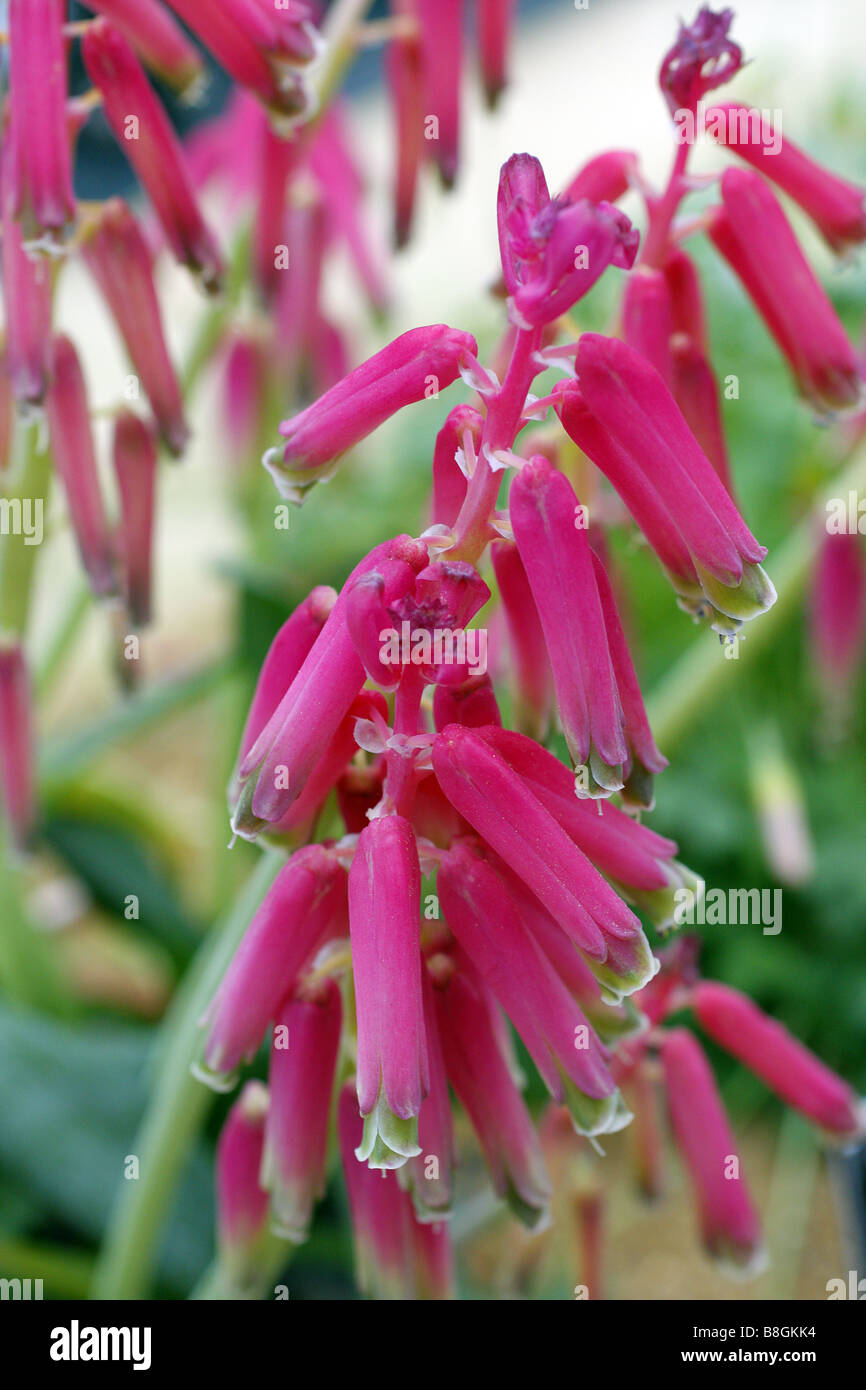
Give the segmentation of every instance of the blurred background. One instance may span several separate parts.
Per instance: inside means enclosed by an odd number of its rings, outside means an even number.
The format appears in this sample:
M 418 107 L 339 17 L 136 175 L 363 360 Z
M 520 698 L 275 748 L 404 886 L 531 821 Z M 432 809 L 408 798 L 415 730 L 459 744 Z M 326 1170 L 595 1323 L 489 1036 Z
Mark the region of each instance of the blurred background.
M 336 480 L 316 490 L 285 532 L 274 528 L 274 491 L 258 460 L 289 401 L 268 401 L 261 433 L 242 453 L 226 448 L 225 383 L 220 334 L 255 322 L 255 309 L 242 292 L 219 317 L 182 272 L 162 263 L 159 283 L 173 355 L 186 369 L 193 440 L 182 462 L 160 468 L 154 625 L 144 634 L 134 672 L 124 669 L 115 615 L 89 601 L 66 526 L 53 523 L 42 551 L 29 644 L 37 680 L 42 833 L 39 852 L 23 866 L 7 855 L 0 870 L 0 1273 L 44 1278 L 46 1296 L 83 1296 L 128 1156 L 141 1153 L 140 1119 L 199 944 L 232 907 L 260 856 L 244 842 L 229 850 L 225 789 L 256 670 L 278 625 L 315 583 L 339 584 L 362 553 L 388 534 L 425 527 L 432 440 L 456 395 L 415 406 L 360 447 Z M 680 711 L 689 652 L 705 639 L 678 610 L 655 561 L 623 532 L 614 539 L 642 687 L 665 717 L 661 746 L 671 759 L 650 824 L 679 841 L 681 857 L 714 886 L 783 888 L 783 931 L 766 937 L 757 926 L 700 927 L 705 972 L 748 992 L 862 1091 L 866 1088 L 866 731 L 862 683 L 843 719 L 829 719 L 817 682 L 806 617 L 807 576 L 754 656 L 747 636 L 733 679 L 724 660 Z M 364 53 L 349 80 L 350 134 L 366 178 L 371 237 L 386 268 L 391 302 L 385 319 L 369 313 L 339 257 L 329 272 L 326 299 L 356 362 L 404 329 L 437 319 L 474 332 L 487 355 L 502 326 L 502 305 L 489 293 L 497 271 L 495 192 L 500 162 L 516 149 L 537 153 L 556 188 L 590 155 L 607 146 L 638 149 L 650 177 L 662 178 L 670 161 L 670 123 L 655 75 L 682 15 L 679 0 L 557 0 L 522 5 L 509 87 L 495 113 L 482 110 L 475 73 L 467 73 L 462 173 L 452 195 L 426 180 L 412 245 L 395 259 L 387 246 L 393 138 L 376 51 Z M 667 1196 L 650 1207 L 633 1195 L 628 1135 L 613 1136 L 605 1162 L 606 1293 L 609 1298 L 824 1298 L 827 1279 L 847 1273 L 825 1167 L 809 1127 L 784 1113 L 744 1070 L 713 1054 L 751 1184 L 765 1217 L 771 1267 L 754 1282 L 731 1284 L 700 1254 L 684 1180 L 671 1155 Z M 716 372 L 739 376 L 739 398 L 723 405 L 736 486 L 749 525 L 770 548 L 768 571 L 840 464 L 838 437 L 812 421 L 758 319 L 728 270 L 701 251 Z M 738 7 L 734 34 L 751 60 L 725 95 L 784 113 L 784 132 L 843 176 L 866 183 L 866 13 L 843 0 L 750 0 Z M 527 1238 L 488 1204 L 478 1160 L 468 1151 L 457 1220 L 464 1297 L 568 1298 L 581 1273 L 567 1211 L 550 1236 Z M 186 1298 L 213 1255 L 213 1146 L 228 1100 L 214 1097 L 159 1243 L 157 1296 Z M 63 275 L 57 316 L 82 353 L 102 452 L 127 365 L 100 299 L 75 263 Z M 293 1298 L 355 1298 L 344 1190 L 335 1178 L 312 1232 L 284 1277 Z M 98 112 L 81 144 L 75 183 L 83 200 L 135 189 Z M 767 748 L 785 767 L 787 799 L 801 797 L 810 848 L 786 864 L 766 830 Z M 852 336 L 862 341 L 866 288 L 863 263 L 837 268 L 803 219 L 794 220 Z M 609 276 L 581 307 L 580 326 L 604 327 L 617 286 Z M 186 128 L 218 110 L 227 90 L 216 71 L 203 106 L 173 109 Z M 719 153 L 702 148 L 697 167 L 720 168 Z

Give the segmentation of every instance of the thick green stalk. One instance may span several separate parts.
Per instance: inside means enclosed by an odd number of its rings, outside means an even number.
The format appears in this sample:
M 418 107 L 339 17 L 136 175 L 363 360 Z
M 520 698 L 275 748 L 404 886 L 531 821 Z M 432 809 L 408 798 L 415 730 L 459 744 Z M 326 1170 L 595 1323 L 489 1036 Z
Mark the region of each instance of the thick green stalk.
M 284 860 L 284 855 L 270 850 L 264 854 L 225 919 L 211 932 L 162 1026 L 169 1037 L 169 1045 L 161 1051 L 148 1106 L 131 1152 L 139 1156 L 139 1180 L 124 1183 L 110 1221 L 94 1275 L 92 1299 L 140 1299 L 147 1295 L 164 1219 L 212 1100 L 212 1094 L 189 1070 L 199 1051 L 200 1020 L 252 916 Z
M 866 450 L 860 449 L 848 465 L 827 488 L 819 503 L 803 520 L 779 549 L 768 557 L 766 567 L 776 587 L 777 601 L 770 610 L 751 622 L 739 645 L 737 660 L 726 659 L 716 636 L 709 633 L 701 636 L 674 664 L 647 700 L 647 710 L 656 740 L 663 751 L 668 754 L 712 704 L 729 690 L 739 670 L 768 646 L 799 604 L 812 566 L 826 516 L 825 502 L 832 497 L 846 497 L 850 491 L 859 493 L 866 489 Z
M 0 635 L 19 640 L 25 635 L 29 613 L 36 557 L 41 545 L 27 542 L 32 538 L 11 530 L 0 536 Z M 31 505 L 34 509 L 31 520 L 35 519 L 35 507 L 41 507 L 43 519 L 47 513 L 51 473 L 50 456 L 46 448 L 40 448 L 39 427 L 36 423 L 22 424 L 17 425 L 10 484 L 4 491 L 8 516 L 12 518 L 18 506 Z

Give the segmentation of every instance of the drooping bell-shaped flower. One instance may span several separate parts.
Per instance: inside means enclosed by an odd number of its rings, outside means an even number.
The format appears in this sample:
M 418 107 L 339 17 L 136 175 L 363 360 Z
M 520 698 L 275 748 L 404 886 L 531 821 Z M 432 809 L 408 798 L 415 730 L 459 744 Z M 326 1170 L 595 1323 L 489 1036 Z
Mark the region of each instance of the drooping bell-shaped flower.
M 180 91 L 184 91 L 200 80 L 203 74 L 203 61 L 200 53 L 160 0 L 88 0 L 87 7 L 102 15 L 121 31 L 134 48 L 146 66 L 165 82 Z
M 402 563 L 394 573 L 393 584 L 403 593 L 410 578 L 427 564 L 426 546 L 404 535 L 374 548 L 351 573 L 312 648 L 276 708 L 246 752 L 239 765 L 240 800 L 233 817 L 235 831 L 253 838 L 266 822 L 279 821 L 303 789 L 306 780 L 331 741 L 364 682 L 365 672 L 348 626 L 347 615 L 350 593 L 358 579 L 385 561 L 396 560 Z
M 576 787 L 585 794 L 605 796 L 622 788 L 628 754 L 619 699 L 589 544 L 578 501 L 567 478 L 540 455 L 532 458 L 516 475 L 509 494 L 509 513 L 520 557 L 524 565 L 544 633 L 564 735 L 579 775 Z
M 822 416 L 857 405 L 862 397 L 862 369 L 856 353 L 826 293 L 805 258 L 781 205 L 762 177 L 750 171 L 731 168 L 723 173 L 721 184 L 723 203 L 711 212 L 708 230 L 712 242 L 734 270 L 787 360 L 802 393 Z
M 507 625 L 509 649 L 515 689 L 515 722 L 524 732 L 540 738 L 546 733 L 550 717 L 553 689 L 553 678 L 543 630 L 526 571 L 517 546 L 509 541 L 496 540 L 491 547 L 491 556 Z
M 51 266 L 45 257 L 34 258 L 25 252 L 20 223 L 13 217 L 13 203 L 7 175 L 10 159 L 6 148 L 0 158 L 0 204 L 2 208 L 2 282 L 5 323 L 6 368 L 13 397 L 25 413 L 42 403 L 48 383 L 48 353 L 51 330 L 52 286 Z
M 696 1018 L 708 1035 L 756 1074 L 782 1099 L 824 1129 L 836 1135 L 849 1137 L 863 1133 L 866 1121 L 862 1105 L 853 1089 L 788 1032 L 785 1027 L 762 1012 L 746 995 L 725 985 L 712 981 L 701 981 L 695 987 L 692 1000 Z
M 463 48 L 463 0 L 415 0 L 415 11 L 419 27 L 424 100 L 425 104 L 425 124 L 429 121 L 433 157 L 445 188 L 451 188 L 456 181 L 459 159 L 460 111 L 460 85 Z
M 399 1171 L 400 1181 L 411 1194 L 417 1220 L 422 1223 L 439 1223 L 451 1213 L 455 1157 L 452 1110 L 446 1070 L 430 975 L 426 967 L 422 969 L 422 990 L 430 1086 L 419 1113 L 418 1130 L 419 1153 L 409 1159 Z
M 297 850 L 280 871 L 253 918 L 203 1019 L 208 1029 L 201 1077 L 217 1089 L 230 1089 L 238 1067 L 254 1056 L 267 1030 L 303 968 L 332 930 L 345 927 L 347 876 L 332 853 L 319 844 Z
M 460 404 L 451 410 L 436 437 L 433 455 L 433 489 L 432 522 L 452 527 L 456 521 L 466 495 L 468 458 L 477 456 L 482 434 L 483 416 L 472 405 Z
M 264 460 L 282 495 L 299 502 L 307 488 L 320 479 L 329 476 L 340 456 L 405 406 L 441 390 L 455 381 L 468 354 L 473 360 L 478 348 L 473 336 L 439 324 L 406 332 L 345 377 L 306 409 L 280 424 L 280 432 L 287 440 L 286 446 L 269 451 Z
M 255 1275 L 258 1247 L 267 1230 L 269 1197 L 260 1180 L 264 1133 L 269 1101 L 266 1087 L 260 1081 L 250 1080 L 245 1086 L 229 1112 L 217 1145 L 216 1166 L 217 1229 L 221 1259 L 234 1287 L 241 1291 Z
M 639 266 L 627 277 L 622 306 L 622 328 L 624 340 L 651 363 L 670 387 L 672 377 L 671 342 L 673 324 L 669 286 L 663 271 L 646 266 Z
M 609 265 L 630 269 L 637 252 L 639 235 L 626 216 L 609 203 L 593 204 L 585 199 L 576 202 L 550 197 L 540 161 L 527 154 L 515 154 L 503 165 L 500 175 L 497 210 L 500 251 L 512 318 L 520 327 L 540 327 L 557 319 L 585 295 Z
M 149 400 L 163 440 L 173 454 L 181 454 L 188 437 L 179 382 L 169 355 L 153 277 L 150 251 L 136 219 L 126 203 L 120 198 L 111 198 L 101 209 L 98 218 L 85 232 L 82 253 L 104 296 Z
M 843 252 L 866 240 L 866 193 L 864 189 L 834 174 L 813 160 L 779 130 L 775 130 L 767 116 L 758 110 L 733 103 L 723 103 L 707 109 L 704 114 L 704 127 L 710 135 L 762 174 L 796 202 L 811 218 L 835 252 Z
M 659 374 L 641 355 L 619 340 L 586 333 L 580 339 L 576 362 L 579 387 L 564 382 L 556 408 L 567 432 L 585 450 L 618 491 L 668 571 L 683 605 L 700 616 L 708 608 L 714 626 L 721 632 L 736 631 L 739 624 L 770 607 L 776 595 L 760 564 L 767 552 L 751 534 Z
M 393 234 L 395 247 L 399 249 L 406 245 L 410 235 L 414 212 L 419 172 L 423 155 L 424 139 L 424 104 L 421 47 L 417 34 L 400 34 L 390 39 L 385 52 L 385 74 L 392 113 L 396 153 L 393 181 Z M 390 6 L 395 16 L 411 21 L 413 16 L 413 0 L 397 0 Z
M 485 95 L 489 106 L 493 109 L 507 83 L 508 52 L 515 11 L 515 0 L 479 0 L 477 15 L 479 56 Z
M 51 385 L 46 397 L 46 412 L 49 425 L 52 459 L 63 484 L 70 518 L 82 560 L 94 593 L 100 597 L 116 592 L 116 580 L 112 544 L 102 498 L 84 379 L 76 350 L 71 340 L 64 335 L 56 335 L 51 343 L 48 362 Z
M 296 1244 L 307 1238 L 316 1200 L 324 1193 L 330 1111 L 336 1064 L 339 1051 L 342 1013 L 339 987 L 332 978 L 317 985 L 301 985 L 283 1005 L 275 1019 L 269 1071 L 270 1106 L 267 1117 L 261 1179 L 271 1194 L 274 1228 Z
M 123 590 L 130 615 L 136 624 L 147 624 L 151 615 L 151 583 L 155 487 L 157 460 L 156 448 L 150 430 L 132 411 L 122 410 L 115 419 L 112 456 L 120 501 L 120 516 L 118 564 L 123 578 Z
M 421 983 L 420 924 L 420 872 L 414 832 L 403 816 L 388 815 L 371 821 L 360 834 L 349 876 L 349 911 L 358 1032 L 357 1089 L 364 1130 L 357 1156 L 375 1167 L 397 1167 L 419 1152 L 418 1115 L 430 1085 Z
M 452 724 L 436 737 L 433 748 L 433 767 L 440 785 L 452 804 L 496 853 L 508 863 L 562 926 L 575 946 L 600 967 L 612 963 L 610 993 L 622 996 L 640 988 L 655 972 L 656 966 L 637 918 L 611 889 L 522 779 L 491 746 L 481 732 Z
M 182 146 L 158 97 L 150 85 L 136 55 L 122 34 L 100 19 L 87 29 L 81 40 L 82 57 L 90 79 L 101 94 L 104 114 L 111 130 L 146 191 L 172 251 L 180 263 L 188 265 L 198 276 L 209 293 L 219 289 L 223 267 L 219 251 L 197 203 Z
M 26 657 L 19 642 L 0 637 L 0 794 L 12 844 L 19 850 L 26 850 L 35 821 L 34 758 L 32 722 L 32 699 Z
M 844 711 L 866 641 L 866 554 L 863 536 L 847 530 L 825 531 L 819 543 L 812 579 L 809 614 L 810 636 L 817 677 L 831 705 L 831 712 L 835 717 Z
M 762 1262 L 761 1236 L 759 1220 L 743 1176 L 738 1151 L 708 1062 L 696 1038 L 685 1028 L 666 1030 L 662 1036 L 662 1059 L 669 1111 L 674 1134 L 692 1183 L 703 1242 L 711 1255 L 738 1268 L 755 1271 Z
M 501 1024 L 495 1015 L 496 1005 L 474 973 L 444 954 L 431 957 L 428 963 L 434 985 L 433 993 L 447 1075 L 479 1138 L 494 1189 L 529 1228 L 543 1227 L 549 1218 L 550 1182 L 532 1120 L 515 1082 L 501 1038 Z
M 67 63 L 62 29 L 64 8 L 54 0 L 9 0 L 9 111 L 4 140 L 9 142 L 9 156 L 4 162 L 4 180 L 8 180 L 13 217 L 20 220 L 24 242 L 50 247 L 62 239 L 64 228 L 75 218 L 75 202 L 72 184 L 70 139 L 66 111 L 67 89 Z
M 576 1128 L 582 1133 L 602 1133 L 621 1127 L 622 1113 L 615 1085 L 598 1038 L 561 980 L 523 925 L 505 885 L 475 847 L 465 841 L 454 846 L 443 856 L 437 878 L 437 888 L 445 919 L 482 978 L 500 1002 L 523 1039 L 554 1099 L 568 1106 Z

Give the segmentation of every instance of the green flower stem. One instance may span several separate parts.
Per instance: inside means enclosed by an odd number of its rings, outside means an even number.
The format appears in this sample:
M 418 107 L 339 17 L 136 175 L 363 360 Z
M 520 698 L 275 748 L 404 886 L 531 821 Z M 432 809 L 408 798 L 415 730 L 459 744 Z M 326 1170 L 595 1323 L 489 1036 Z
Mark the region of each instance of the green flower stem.
M 0 635 L 20 640 L 24 636 L 28 621 L 36 558 L 40 547 L 34 544 L 27 544 L 25 535 L 11 532 L 0 537 Z M 50 456 L 47 448 L 40 449 L 39 428 L 37 423 L 19 424 L 17 424 L 10 484 L 4 495 L 11 502 L 28 500 L 34 503 L 41 501 L 43 506 L 43 520 L 47 510 L 51 476 Z
M 78 1300 L 86 1297 L 92 1273 L 93 1261 L 91 1255 L 53 1246 L 31 1243 L 12 1238 L 1 1238 L 0 1243 L 0 1270 L 5 1278 L 42 1279 L 45 1287 L 43 1292 L 49 1296 Z
M 674 664 L 647 699 L 647 712 L 659 747 L 667 754 L 682 740 L 696 721 L 730 688 L 738 670 L 765 649 L 799 606 L 823 531 L 827 499 L 866 489 L 866 450 L 860 449 L 845 469 L 835 477 L 816 505 L 775 553 L 769 555 L 766 567 L 777 589 L 777 600 L 773 607 L 749 624 L 740 641 L 737 660 L 726 659 L 715 634 L 705 633 Z
M 256 1301 L 274 1297 L 274 1281 L 289 1261 L 297 1247 L 283 1238 L 268 1232 L 259 1243 L 256 1251 L 254 1280 L 240 1287 L 225 1264 L 217 1257 L 206 1271 L 190 1296 L 191 1300 L 202 1301 Z
M 140 1179 L 123 1183 L 98 1259 L 91 1291 L 93 1299 L 139 1299 L 147 1295 L 163 1223 L 188 1159 L 212 1101 L 212 1093 L 189 1072 L 198 1053 L 200 1038 L 199 1022 L 255 910 L 284 860 L 282 853 L 266 851 L 225 918 L 209 935 L 162 1025 L 169 1044 L 160 1050 L 149 1103 L 131 1151 L 139 1157 Z

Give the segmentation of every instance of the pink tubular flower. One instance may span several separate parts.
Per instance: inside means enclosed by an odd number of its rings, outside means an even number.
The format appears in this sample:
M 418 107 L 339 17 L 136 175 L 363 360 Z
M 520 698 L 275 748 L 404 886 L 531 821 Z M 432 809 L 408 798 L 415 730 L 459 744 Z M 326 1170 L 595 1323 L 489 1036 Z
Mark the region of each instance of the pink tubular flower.
M 676 42 L 664 57 L 659 74 L 660 87 L 672 114 L 680 110 L 693 110 L 706 93 L 729 81 L 739 69 L 743 60 L 741 48 L 727 36 L 735 13 L 730 9 L 714 12 L 704 5 L 691 25 L 681 24 Z
M 263 1083 L 254 1080 L 247 1083 L 229 1112 L 217 1145 L 216 1173 L 218 1238 L 221 1255 L 236 1282 L 243 1286 L 244 1278 L 254 1271 L 257 1246 L 267 1227 L 268 1193 L 259 1183 L 266 1118 L 268 1111 L 268 1093 Z
M 48 384 L 48 354 L 51 329 L 52 279 L 50 267 L 44 258 L 34 259 L 25 253 L 20 226 L 11 216 L 11 202 L 5 178 L 9 160 L 4 156 L 0 178 L 0 201 L 2 205 L 2 279 L 7 361 L 6 367 L 13 396 L 25 411 L 41 404 Z
M 306 409 L 281 424 L 280 432 L 288 441 L 283 449 L 270 450 L 264 460 L 282 495 L 299 502 L 305 490 L 321 478 L 329 476 L 338 458 L 400 409 L 454 383 L 467 356 L 474 358 L 478 347 L 473 336 L 440 324 L 407 331 L 344 378 Z
M 14 846 L 23 851 L 28 845 L 35 818 L 35 807 L 30 683 L 25 654 L 20 644 L 0 637 L 0 790 L 4 812 Z
M 677 333 L 671 341 L 672 373 L 671 390 L 690 429 L 728 492 L 733 495 L 728 454 L 722 419 L 718 385 L 712 368 L 702 349 L 694 339 Z
M 86 0 L 87 8 L 101 14 L 125 35 L 149 69 L 171 86 L 182 91 L 200 79 L 203 73 L 203 63 L 199 52 L 159 0 Z
M 638 990 L 655 972 L 656 966 L 637 918 L 609 887 L 541 802 L 479 732 L 452 724 L 436 737 L 433 749 L 433 764 L 438 782 L 452 804 L 494 851 L 507 862 L 560 924 L 575 946 L 585 954 L 592 967 L 611 964 L 609 994 L 621 996 Z
M 834 251 L 842 252 L 866 240 L 866 207 L 864 203 L 864 189 L 837 176 L 814 161 L 797 146 L 778 132 L 761 112 L 735 103 L 723 103 L 705 110 L 704 119 L 706 128 L 711 135 L 788 194 L 811 218 Z
M 337 592 L 328 586 L 316 586 L 281 627 L 274 638 L 262 665 L 240 743 L 240 758 L 243 760 L 276 710 L 313 646 L 337 600 Z
M 551 708 L 553 679 L 541 622 L 523 562 L 516 545 L 504 540 L 493 542 L 491 556 L 505 616 L 515 687 L 515 718 L 519 728 L 535 737 L 543 738 L 548 728 Z
M 220 5 L 201 5 L 198 0 L 170 0 L 171 7 L 200 39 L 234 80 L 251 91 L 278 115 L 292 117 L 302 114 L 308 105 L 308 97 L 300 69 L 315 55 L 316 45 L 309 7 L 300 0 L 278 6 L 265 4 L 258 0 L 221 0 Z
M 284 229 L 282 235 L 286 245 L 290 246 L 291 264 L 287 271 L 279 270 L 276 275 L 274 312 L 276 330 L 274 352 L 280 371 L 291 380 L 298 376 L 311 349 L 321 321 L 319 305 L 323 262 L 327 247 L 327 216 L 321 198 L 312 196 L 300 205 L 290 205 L 283 213 Z
M 341 1032 L 341 1000 L 339 986 L 330 978 L 316 987 L 302 988 L 289 998 L 276 1016 L 269 1072 L 270 1105 L 267 1119 L 262 1167 L 262 1183 L 270 1192 L 276 1230 L 294 1243 L 302 1243 L 308 1235 L 315 1202 L 324 1193 L 330 1107 Z
M 223 266 L 215 241 L 204 221 L 194 195 L 182 147 L 135 54 L 122 34 L 100 19 L 86 30 L 81 42 L 82 57 L 90 79 L 102 95 L 106 120 L 149 196 L 174 256 L 197 273 L 209 293 L 219 289 Z
M 372 821 L 360 834 L 349 877 L 349 911 L 358 1030 L 357 1090 L 360 1112 L 364 1119 L 363 1137 L 356 1156 L 377 1168 L 399 1167 L 418 1152 L 418 1116 L 430 1083 L 421 984 L 421 961 L 419 936 L 420 872 L 413 828 L 402 816 L 390 815 Z
M 515 0 L 479 0 L 477 21 L 480 64 L 485 94 L 489 107 L 494 108 L 507 83 L 507 71 L 509 42 L 514 21 Z
M 333 229 L 344 241 L 372 309 L 383 314 L 387 307 L 388 292 L 378 254 L 369 246 L 362 218 L 363 184 L 351 147 L 348 125 L 351 118 L 336 105 L 332 105 L 320 123 L 310 151 L 310 169 L 322 192 Z
M 337 1126 L 354 1236 L 357 1284 L 362 1292 L 379 1299 L 397 1300 L 448 1296 L 450 1291 L 445 1285 L 447 1232 L 439 1235 L 438 1250 L 430 1250 L 439 1227 L 429 1227 L 430 1236 L 425 1240 L 425 1230 L 415 1219 L 409 1194 L 402 1188 L 395 1173 L 389 1170 L 377 1171 L 358 1161 L 355 1154 L 361 1140 L 362 1127 L 353 1086 L 349 1083 L 341 1090 L 337 1110 Z
M 298 163 L 297 144 L 274 131 L 265 113 L 258 105 L 254 105 L 255 114 L 254 133 L 256 200 L 251 249 L 252 263 L 259 291 L 267 304 L 273 300 L 286 273 L 277 263 L 277 247 L 289 244 L 292 258 L 291 273 L 297 274 L 294 239 L 287 243 L 287 192 L 290 178 Z
M 222 424 L 229 447 L 232 465 L 243 467 L 253 455 L 257 444 L 266 388 L 268 363 L 265 344 L 255 333 L 233 332 L 226 343 L 222 365 Z
M 415 0 L 420 36 L 424 100 L 426 104 L 425 124 L 434 117 L 436 125 L 431 127 L 434 159 L 445 187 L 451 188 L 456 180 L 459 157 L 460 85 L 463 45 L 462 21 L 464 0 Z
M 449 1089 L 431 979 L 428 969 L 422 967 L 422 991 L 430 1086 L 419 1113 L 418 1130 L 419 1153 L 408 1160 L 400 1171 L 400 1180 L 411 1194 L 416 1218 L 420 1224 L 438 1223 L 451 1214 L 453 1171 L 455 1162 L 453 1125 Z
M 414 212 L 418 180 L 424 145 L 424 114 L 421 46 L 416 35 L 398 35 L 388 43 L 385 56 L 385 73 L 391 106 L 396 143 L 396 162 L 394 176 L 394 242 L 397 250 L 406 245 L 409 239 Z M 411 19 L 413 12 L 412 0 L 397 0 L 391 11 L 398 16 Z
M 636 808 L 653 809 L 652 777 L 661 773 L 667 765 L 667 760 L 657 748 L 650 728 L 640 688 L 617 609 L 611 582 L 599 557 L 593 551 L 592 560 L 613 672 L 622 713 L 623 728 L 628 748 L 628 756 L 622 796 L 624 803 Z
M 568 1106 L 577 1132 L 595 1134 L 622 1128 L 623 1120 L 618 1094 L 598 1038 L 544 954 L 524 928 L 506 886 L 477 850 L 465 841 L 454 846 L 442 858 L 436 884 L 445 919 L 483 980 L 496 996 L 525 1043 L 554 1099 Z
M 157 458 L 153 439 L 146 425 L 130 411 L 122 410 L 115 419 L 113 446 L 113 465 L 118 484 L 121 518 L 119 541 L 119 562 L 123 577 L 124 592 L 130 615 L 135 623 L 144 624 L 150 621 L 154 498 Z
M 456 723 L 468 727 L 479 727 L 491 725 L 501 725 L 501 716 L 490 676 L 486 674 L 470 676 L 459 685 L 438 684 L 434 693 L 434 723 L 438 732 L 449 724 Z
M 632 151 L 612 150 L 593 157 L 576 173 L 563 192 L 562 197 L 571 202 L 577 202 L 585 198 L 592 203 L 615 203 L 629 188 L 631 178 L 637 166 L 637 157 Z
M 495 1003 L 472 972 L 443 954 L 430 957 L 429 967 L 434 983 L 433 993 L 448 1078 L 469 1117 L 481 1145 L 495 1190 L 525 1225 L 542 1229 L 549 1219 L 550 1185 L 543 1156 L 530 1116 L 515 1083 L 502 1045 Z
M 237 1067 L 254 1056 L 282 1002 L 292 988 L 300 972 L 333 927 L 344 922 L 346 898 L 346 875 L 332 854 L 319 844 L 298 850 L 281 869 L 252 920 L 215 995 L 204 1021 L 208 1027 L 201 1078 L 217 1089 L 231 1089 Z
M 766 1015 L 748 998 L 738 991 L 712 981 L 701 981 L 694 989 L 693 1006 L 697 1020 L 710 1037 L 754 1072 L 785 1102 L 831 1133 L 847 1138 L 864 1132 L 863 1108 L 852 1088 L 827 1067 L 780 1024 Z
M 356 650 L 347 622 L 349 595 L 358 579 L 386 560 L 397 560 L 416 573 L 427 561 L 426 546 L 404 535 L 378 546 L 363 559 L 349 577 L 318 638 L 274 712 L 243 757 L 239 769 L 241 796 L 232 821 L 235 831 L 253 839 L 265 822 L 279 821 L 303 789 L 310 772 L 325 751 L 364 682 L 364 668 Z M 406 571 L 398 567 L 393 583 L 400 592 L 405 592 Z
M 607 202 L 595 205 L 584 199 L 574 203 L 562 198 L 551 199 L 540 162 L 528 154 L 515 154 L 503 165 L 500 175 L 497 210 L 500 251 L 512 318 L 520 327 L 538 327 L 556 320 L 585 295 L 609 265 L 630 269 L 637 252 L 639 235 L 625 215 Z
M 723 632 L 735 631 L 740 623 L 771 607 L 776 594 L 759 564 L 767 552 L 751 534 L 691 431 L 661 377 L 641 355 L 617 340 L 586 333 L 581 337 L 576 360 L 580 389 L 565 383 L 557 406 L 564 428 L 607 476 L 618 491 L 668 571 L 683 605 L 700 617 L 709 607 L 714 627 Z
M 668 282 L 663 272 L 646 266 L 638 266 L 627 278 L 623 301 L 623 337 L 628 344 L 648 359 L 669 386 L 672 378 L 671 346 L 672 324 L 672 312 Z
M 622 714 L 587 534 L 581 523 L 579 504 L 568 480 L 542 456 L 534 456 L 518 473 L 509 492 L 509 511 L 517 547 L 527 575 L 544 634 L 556 689 L 557 703 L 568 748 L 579 774 L 576 786 L 579 795 L 605 796 L 623 787 L 628 752 Z
M 472 405 L 460 404 L 451 410 L 436 437 L 433 456 L 433 491 L 432 522 L 452 527 L 455 523 L 466 495 L 467 478 L 457 458 L 468 459 L 467 446 L 476 454 L 481 442 L 483 417 Z
M 747 170 L 727 169 L 721 181 L 723 204 L 712 211 L 708 236 L 737 275 L 787 360 L 802 393 L 822 415 L 857 405 L 862 395 L 861 365 L 828 296 L 807 263 L 782 208 L 762 177 Z
M 670 300 L 672 320 L 672 332 L 690 338 L 706 353 L 707 343 L 705 313 L 699 276 L 694 262 L 679 246 L 673 246 L 668 251 L 662 267 L 667 284 Z
M 412 1246 L 415 1259 L 415 1281 L 417 1298 L 427 1300 L 449 1300 L 455 1297 L 455 1282 L 454 1253 L 450 1230 L 447 1222 L 422 1222 L 417 1220 L 412 1223 Z
M 863 550 L 863 537 L 848 531 L 824 532 L 819 547 L 813 576 L 810 611 L 810 635 L 819 679 L 833 698 L 843 697 L 851 685 L 861 657 L 866 637 L 866 557 Z
M 75 203 L 72 185 L 70 141 L 66 115 L 67 67 L 62 30 L 63 8 L 56 0 L 9 0 L 9 53 L 10 73 L 9 128 L 10 156 L 4 173 L 12 185 L 10 193 L 14 217 L 21 220 L 24 242 L 46 240 L 48 244 L 59 240 L 64 228 L 75 218 Z
M 740 1168 L 737 1151 L 711 1069 L 697 1040 L 688 1030 L 679 1028 L 662 1033 L 662 1058 L 671 1121 L 674 1133 L 692 1182 L 704 1244 L 711 1255 L 733 1265 L 755 1272 L 762 1260 L 760 1225 Z
M 175 456 L 183 451 L 189 432 L 184 417 L 180 386 L 168 352 L 159 305 L 153 280 L 150 252 L 134 215 L 122 198 L 113 198 L 103 205 L 98 219 L 86 233 L 82 248 L 83 255 L 105 298 L 150 402 L 163 441 Z
M 49 369 L 51 385 L 46 398 L 46 411 L 50 432 L 52 460 L 64 486 L 70 517 L 83 563 L 94 593 L 100 597 L 117 591 L 111 538 L 102 501 L 84 379 L 76 351 L 69 337 L 58 335 L 52 340 L 49 352 Z
M 638 903 L 660 930 L 674 923 L 675 889 L 688 886 L 696 890 L 700 881 L 675 859 L 677 844 L 644 826 L 611 803 L 604 803 L 601 816 L 592 805 L 574 797 L 573 776 L 553 755 L 526 736 L 511 730 L 489 727 L 483 730 L 483 740 L 507 762 L 580 850 L 626 899 Z

